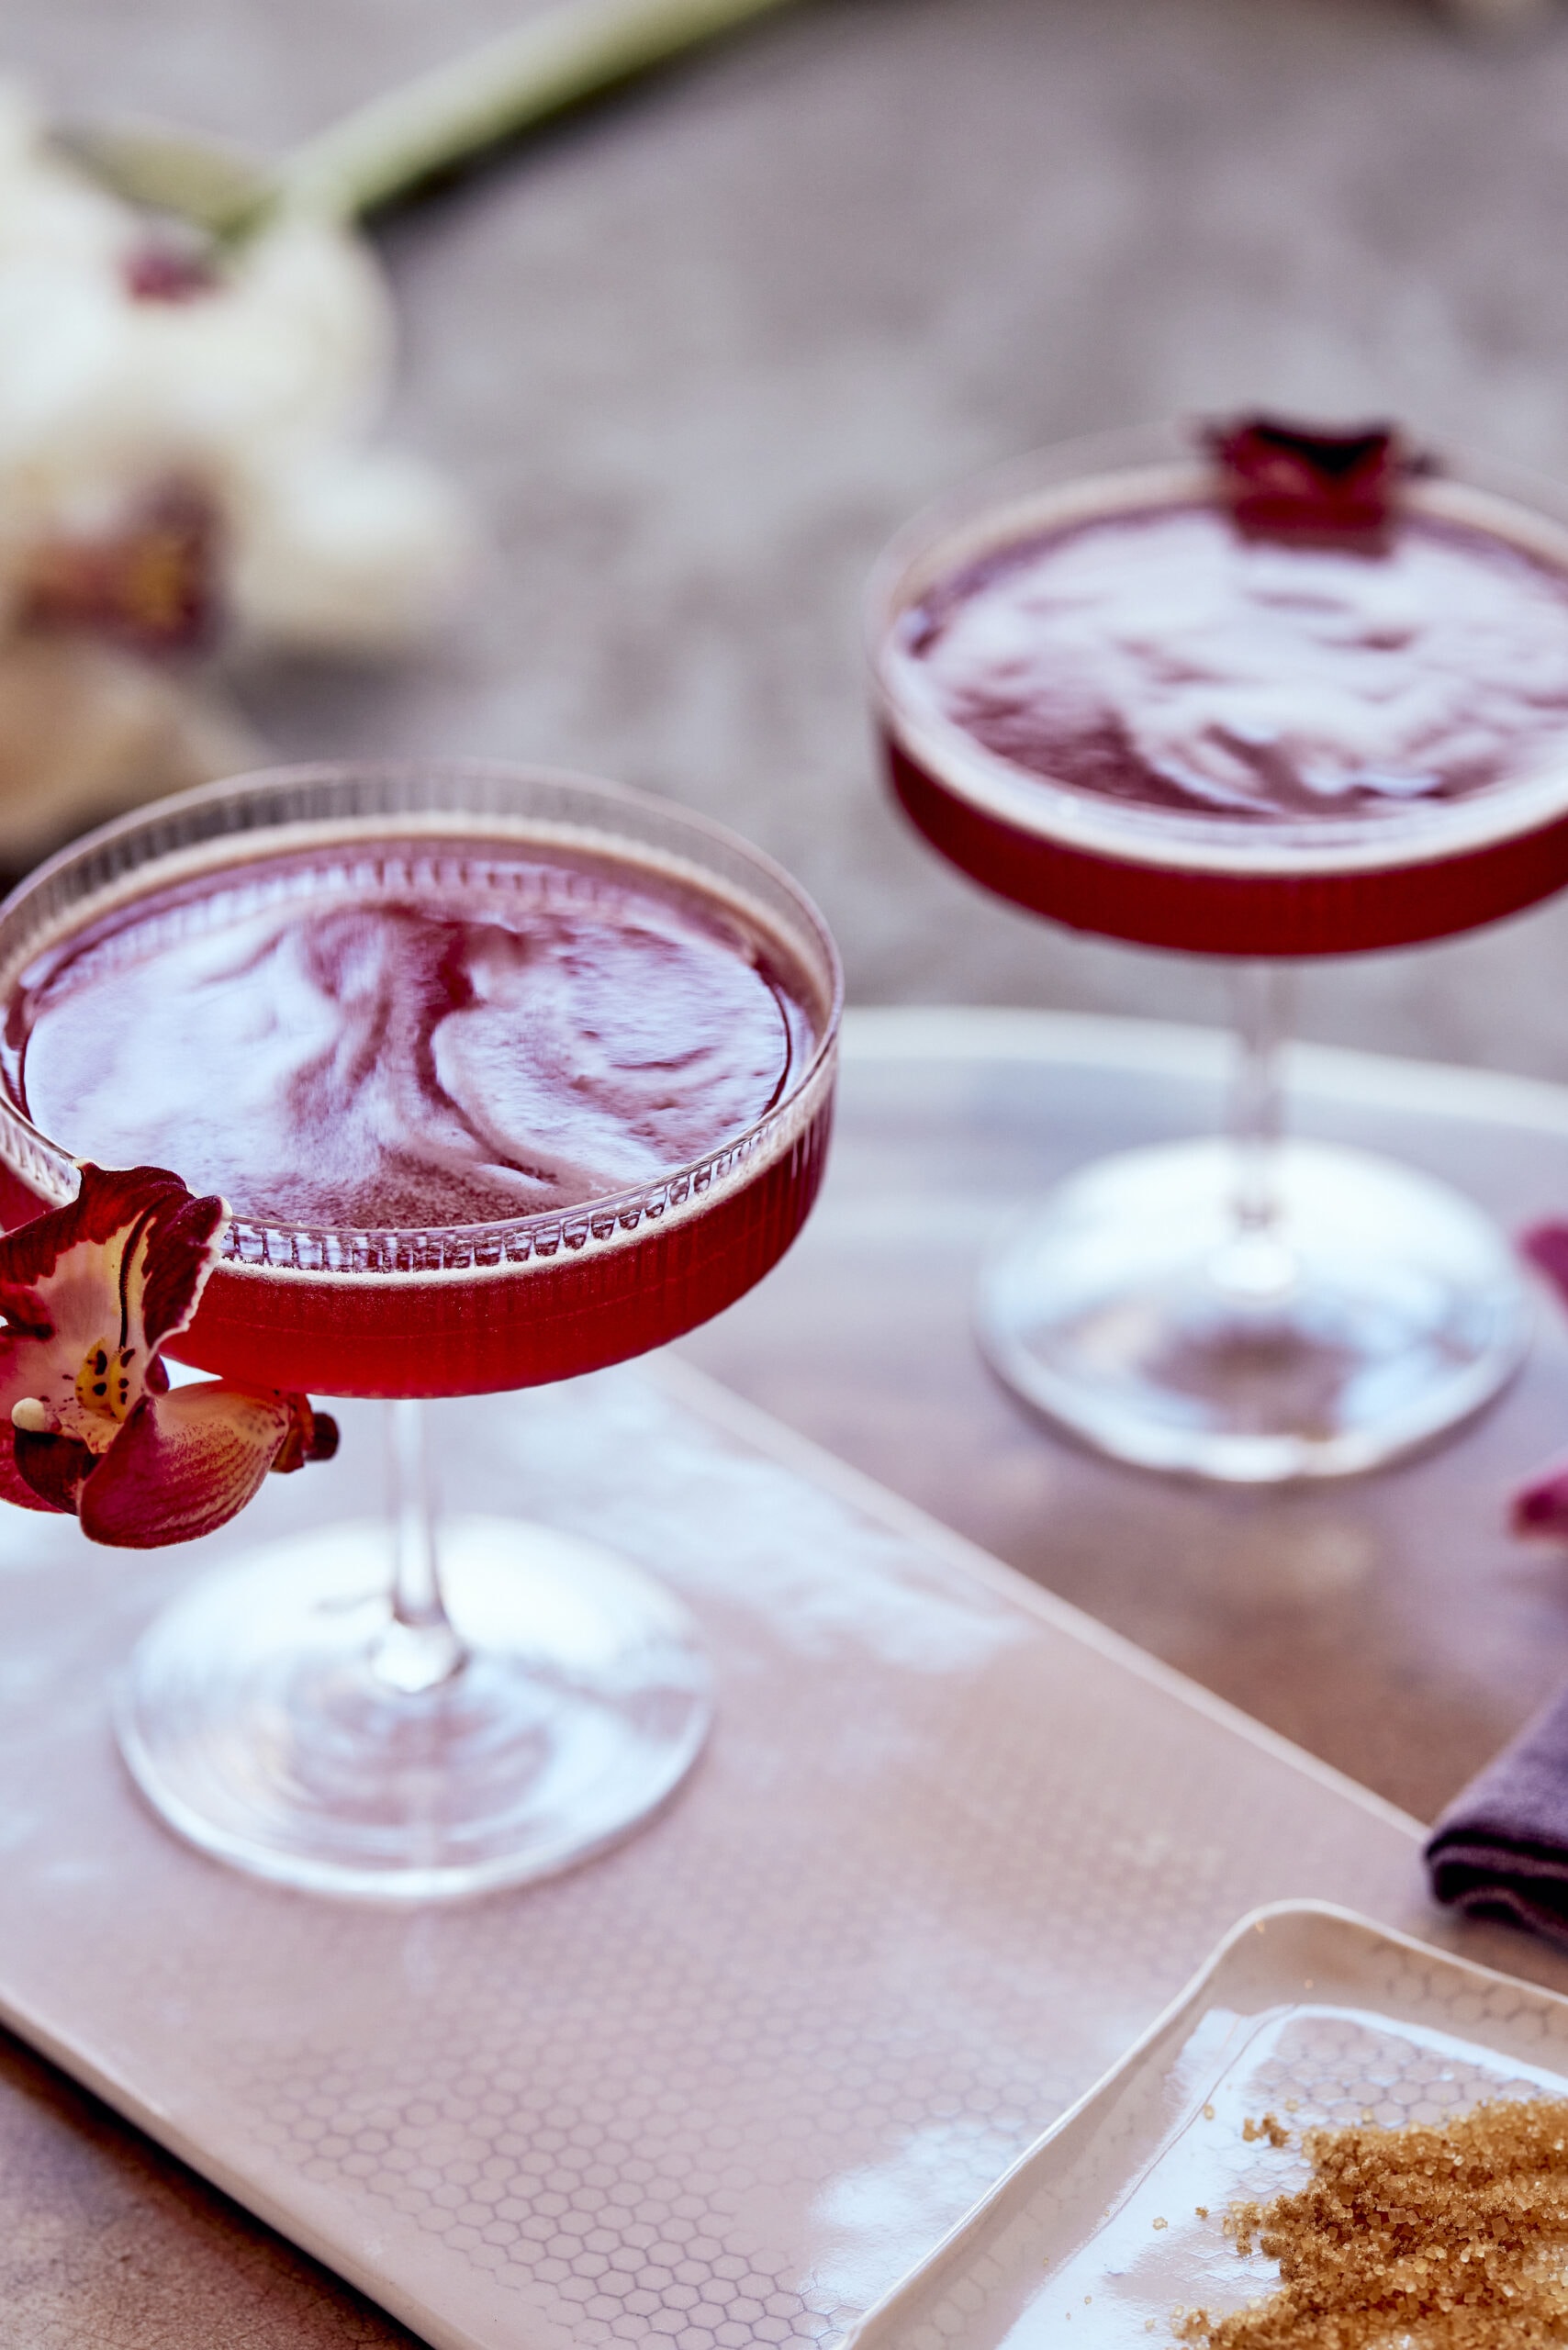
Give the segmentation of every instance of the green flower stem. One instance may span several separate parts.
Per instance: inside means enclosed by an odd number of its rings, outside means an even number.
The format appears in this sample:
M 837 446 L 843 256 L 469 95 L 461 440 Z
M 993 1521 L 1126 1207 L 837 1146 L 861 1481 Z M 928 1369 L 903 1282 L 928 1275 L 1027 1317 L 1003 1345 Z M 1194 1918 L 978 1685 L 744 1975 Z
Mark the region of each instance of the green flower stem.
M 687 50 L 787 4 L 787 0 L 561 0 L 561 4 L 473 52 L 357 109 L 287 157 L 273 181 L 273 202 L 349 220 L 398 197 L 434 173 Z
M 721 34 L 788 5 L 790 0 L 557 0 L 555 5 L 484 47 L 357 109 L 271 168 L 181 130 L 75 124 L 56 130 L 56 140 L 78 163 L 130 203 L 181 218 L 223 241 L 239 244 L 283 209 L 301 209 L 347 222 L 410 192 L 432 175 Z

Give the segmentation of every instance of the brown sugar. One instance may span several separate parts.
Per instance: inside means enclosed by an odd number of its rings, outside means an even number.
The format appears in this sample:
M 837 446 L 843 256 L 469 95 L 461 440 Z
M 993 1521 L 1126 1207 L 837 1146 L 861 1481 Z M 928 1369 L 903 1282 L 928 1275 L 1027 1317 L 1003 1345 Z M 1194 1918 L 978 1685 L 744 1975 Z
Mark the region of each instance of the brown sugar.
M 1280 2263 L 1280 2285 L 1273 2294 L 1227 2316 L 1185 2311 L 1173 2323 L 1178 2339 L 1214 2350 L 1542 2350 L 1568 2344 L 1568 2099 L 1490 2102 L 1439 2124 L 1311 2130 L 1301 2142 L 1313 2173 L 1305 2185 L 1267 2202 L 1235 2203 L 1225 2224 L 1243 2255 L 1256 2247 Z M 1279 2145 L 1283 2135 L 1254 2124 L 1243 2135 Z
M 1249 2143 L 1266 2137 L 1271 2146 L 1279 2149 L 1288 2143 L 1289 2130 L 1271 2113 L 1266 2113 L 1259 2120 L 1246 2119 L 1243 2125 L 1243 2140 Z

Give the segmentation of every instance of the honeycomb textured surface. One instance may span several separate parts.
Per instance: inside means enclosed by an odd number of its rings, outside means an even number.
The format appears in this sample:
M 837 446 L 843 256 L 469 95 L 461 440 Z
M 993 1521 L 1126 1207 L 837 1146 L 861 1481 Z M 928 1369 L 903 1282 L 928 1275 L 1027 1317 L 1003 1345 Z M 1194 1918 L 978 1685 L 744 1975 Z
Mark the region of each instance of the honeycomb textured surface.
M 0 1913 L 0 2004 L 14 2023 L 214 2178 L 442 2346 L 661 2343 L 684 2350 L 831 2345 L 1151 2020 L 1242 1910 L 1283 1896 L 1325 1896 L 1403 1924 L 1424 1919 L 1415 1835 L 1396 1816 L 1246 1726 L 1055 1603 L 706 1391 L 692 1375 L 619 1371 L 558 1393 L 431 1407 L 448 1505 L 537 1517 L 617 1548 L 678 1588 L 701 1620 L 718 1668 L 720 1718 L 710 1749 L 668 1812 L 619 1850 L 544 1886 L 409 1916 L 314 1900 L 252 1883 L 182 1848 L 144 1813 L 122 1777 L 108 1731 L 106 1679 L 157 1602 L 207 1561 L 331 1516 L 362 1519 L 375 1508 L 381 1460 L 375 1407 L 349 1407 L 336 1468 L 276 1484 L 242 1525 L 186 1551 L 140 1560 L 93 1552 L 65 1522 L 0 1519 L 0 1657 L 8 1897 Z

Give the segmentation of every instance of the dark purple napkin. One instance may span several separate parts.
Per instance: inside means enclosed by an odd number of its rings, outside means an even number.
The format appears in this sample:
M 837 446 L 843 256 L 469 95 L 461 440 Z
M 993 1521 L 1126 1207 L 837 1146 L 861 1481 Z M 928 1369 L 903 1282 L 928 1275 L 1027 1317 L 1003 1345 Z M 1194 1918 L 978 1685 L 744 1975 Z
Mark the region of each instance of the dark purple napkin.
M 1458 1907 L 1469 1915 L 1518 1924 L 1568 1949 L 1568 1691 L 1561 1692 L 1463 1791 L 1441 1816 L 1427 1845 L 1426 1854 L 1433 1893 L 1439 1902 Z

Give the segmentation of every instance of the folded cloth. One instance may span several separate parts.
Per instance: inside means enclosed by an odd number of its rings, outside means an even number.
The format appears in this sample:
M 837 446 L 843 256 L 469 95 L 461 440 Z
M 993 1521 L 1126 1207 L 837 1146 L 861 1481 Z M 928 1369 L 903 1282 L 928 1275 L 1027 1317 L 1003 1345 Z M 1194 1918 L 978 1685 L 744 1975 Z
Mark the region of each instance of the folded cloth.
M 1510 1744 L 1472 1781 L 1440 1818 L 1425 1849 L 1435 1898 L 1474 1916 L 1521 1925 L 1568 1949 L 1568 1693 L 1567 1689 L 1553 1698 Z

